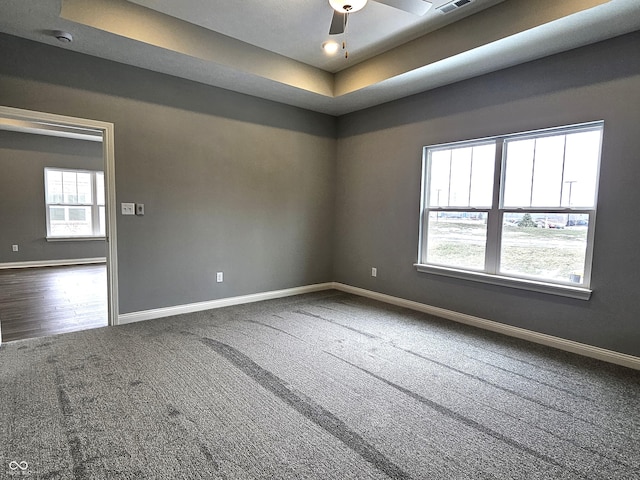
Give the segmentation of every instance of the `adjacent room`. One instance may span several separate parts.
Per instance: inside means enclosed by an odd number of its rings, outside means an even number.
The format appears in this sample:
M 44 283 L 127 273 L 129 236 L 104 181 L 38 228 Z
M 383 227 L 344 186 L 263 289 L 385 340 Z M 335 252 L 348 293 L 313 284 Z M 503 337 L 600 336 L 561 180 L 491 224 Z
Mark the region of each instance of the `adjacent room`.
M 2 181 L 0 218 L 2 243 L 12 245 L 0 253 L 0 317 L 3 341 L 10 341 L 103 326 L 107 326 L 107 299 L 103 162 L 101 137 L 72 135 L 68 132 L 29 128 L 6 120 L 0 126 L 0 167 L 5 174 Z
M 640 250 L 640 225 L 633 216 L 640 170 L 640 4 L 634 0 L 472 0 L 264 1 L 228 2 L 125 0 L 7 0 L 0 9 L 0 478 L 436 479 L 633 479 L 640 470 Z

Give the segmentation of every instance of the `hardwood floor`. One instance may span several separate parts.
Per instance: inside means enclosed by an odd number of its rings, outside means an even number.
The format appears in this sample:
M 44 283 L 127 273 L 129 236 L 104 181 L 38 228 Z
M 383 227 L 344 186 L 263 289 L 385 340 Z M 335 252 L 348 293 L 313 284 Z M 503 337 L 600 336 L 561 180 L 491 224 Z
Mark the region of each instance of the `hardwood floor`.
M 3 342 L 107 326 L 107 289 L 106 266 L 103 264 L 0 270 L 0 327 Z

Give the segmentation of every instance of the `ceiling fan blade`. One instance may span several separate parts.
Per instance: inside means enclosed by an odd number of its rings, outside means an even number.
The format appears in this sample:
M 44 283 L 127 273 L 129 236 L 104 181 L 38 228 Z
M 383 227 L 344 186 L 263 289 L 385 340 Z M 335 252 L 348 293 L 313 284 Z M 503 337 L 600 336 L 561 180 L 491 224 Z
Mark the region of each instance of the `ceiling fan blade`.
M 331 35 L 341 34 L 344 33 L 347 21 L 347 13 L 341 13 L 334 10 L 330 28 L 329 33 Z
M 432 6 L 432 2 L 424 0 L 373 0 L 378 2 L 410 13 L 420 16 L 424 15 Z

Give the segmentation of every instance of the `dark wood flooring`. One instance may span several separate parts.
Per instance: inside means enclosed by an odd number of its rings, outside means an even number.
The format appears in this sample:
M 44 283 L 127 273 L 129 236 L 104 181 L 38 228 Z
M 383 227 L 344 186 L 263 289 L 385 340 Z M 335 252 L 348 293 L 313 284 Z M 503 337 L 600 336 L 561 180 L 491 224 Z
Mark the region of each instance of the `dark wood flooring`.
M 0 270 L 0 327 L 3 342 L 107 326 L 107 287 L 106 266 L 103 264 Z

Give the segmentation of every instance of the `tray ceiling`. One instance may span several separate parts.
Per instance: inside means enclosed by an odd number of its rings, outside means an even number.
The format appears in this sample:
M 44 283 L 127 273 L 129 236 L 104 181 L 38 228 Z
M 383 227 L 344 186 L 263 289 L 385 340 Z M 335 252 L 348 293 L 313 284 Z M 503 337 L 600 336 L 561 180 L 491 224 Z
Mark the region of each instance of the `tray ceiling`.
M 346 40 L 349 56 L 327 56 L 321 49 L 322 42 L 330 39 L 328 32 L 332 10 L 327 0 L 245 0 L 241 2 L 214 0 L 4 0 L 0 5 L 0 31 L 67 49 L 333 115 L 343 114 L 640 29 L 640 3 L 636 0 L 476 0 L 446 15 L 438 10 L 448 0 L 433 0 L 433 6 L 422 18 L 371 0 L 363 10 L 350 15 L 345 35 L 336 36 L 339 42 Z M 64 45 L 51 34 L 55 29 L 70 32 L 75 40 Z

